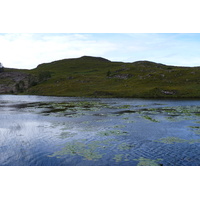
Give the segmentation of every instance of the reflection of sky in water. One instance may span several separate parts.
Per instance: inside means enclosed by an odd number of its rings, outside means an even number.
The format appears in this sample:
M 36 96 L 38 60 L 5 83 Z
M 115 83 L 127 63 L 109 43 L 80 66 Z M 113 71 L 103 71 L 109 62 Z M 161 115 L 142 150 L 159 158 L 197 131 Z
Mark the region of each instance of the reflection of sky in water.
M 200 105 L 199 101 L 162 100 L 132 99 L 102 99 L 55 97 L 0 95 L 0 165 L 200 165 L 200 130 Z

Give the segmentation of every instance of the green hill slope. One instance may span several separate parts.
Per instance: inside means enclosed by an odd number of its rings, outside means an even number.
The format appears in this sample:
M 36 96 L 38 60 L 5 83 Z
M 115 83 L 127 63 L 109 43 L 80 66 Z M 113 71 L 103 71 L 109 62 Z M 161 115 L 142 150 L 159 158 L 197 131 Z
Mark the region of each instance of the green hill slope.
M 56 96 L 104 97 L 130 97 L 153 98 L 158 98 L 162 97 L 169 98 L 186 98 L 184 97 L 193 98 L 200 98 L 200 67 L 181 67 L 169 66 L 157 63 L 146 61 L 139 61 L 131 63 L 116 62 L 112 62 L 106 59 L 98 57 L 82 56 L 84 57 L 73 59 L 67 59 L 41 64 L 35 69 L 27 71 L 31 76 L 37 77 L 37 83 L 32 85 L 21 94 L 45 95 Z

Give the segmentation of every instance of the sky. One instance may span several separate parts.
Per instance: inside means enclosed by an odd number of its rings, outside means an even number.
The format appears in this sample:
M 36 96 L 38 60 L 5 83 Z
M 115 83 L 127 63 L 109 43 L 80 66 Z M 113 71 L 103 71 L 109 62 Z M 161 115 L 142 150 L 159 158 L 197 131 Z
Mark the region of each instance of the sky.
M 140 60 L 147 60 L 170 65 L 183 66 L 200 66 L 200 33 L 2 33 L 0 36 L 0 61 L 4 67 L 10 68 L 29 69 L 36 68 L 39 64 L 67 58 L 77 58 L 85 55 L 101 57 L 114 61 L 132 62 Z

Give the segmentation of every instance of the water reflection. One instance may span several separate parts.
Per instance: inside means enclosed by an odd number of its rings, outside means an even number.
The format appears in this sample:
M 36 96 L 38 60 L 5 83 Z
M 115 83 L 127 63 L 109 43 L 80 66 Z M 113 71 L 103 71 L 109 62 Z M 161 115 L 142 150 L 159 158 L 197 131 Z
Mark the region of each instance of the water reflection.
M 105 99 L 83 98 L 28 96 L 0 95 L 0 165 L 62 165 L 150 165 L 200 165 L 200 133 L 200 101 L 165 100 L 129 99 Z

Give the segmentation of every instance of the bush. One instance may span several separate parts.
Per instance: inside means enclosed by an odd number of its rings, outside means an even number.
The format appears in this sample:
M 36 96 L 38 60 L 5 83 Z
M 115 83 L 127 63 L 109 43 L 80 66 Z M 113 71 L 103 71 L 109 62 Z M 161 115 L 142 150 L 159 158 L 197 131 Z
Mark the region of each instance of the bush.
M 4 67 L 0 68 L 0 73 L 3 72 L 4 72 L 4 68 L 2 68 Z
M 51 72 L 47 71 L 43 71 L 39 73 L 39 82 L 42 82 L 48 80 L 50 77 L 51 79 Z
M 23 92 L 25 88 L 24 89 L 25 85 L 24 81 L 20 80 L 19 83 L 18 83 L 15 85 L 17 92 Z
M 111 74 L 111 71 L 109 70 L 108 69 L 107 76 L 108 78 Z

